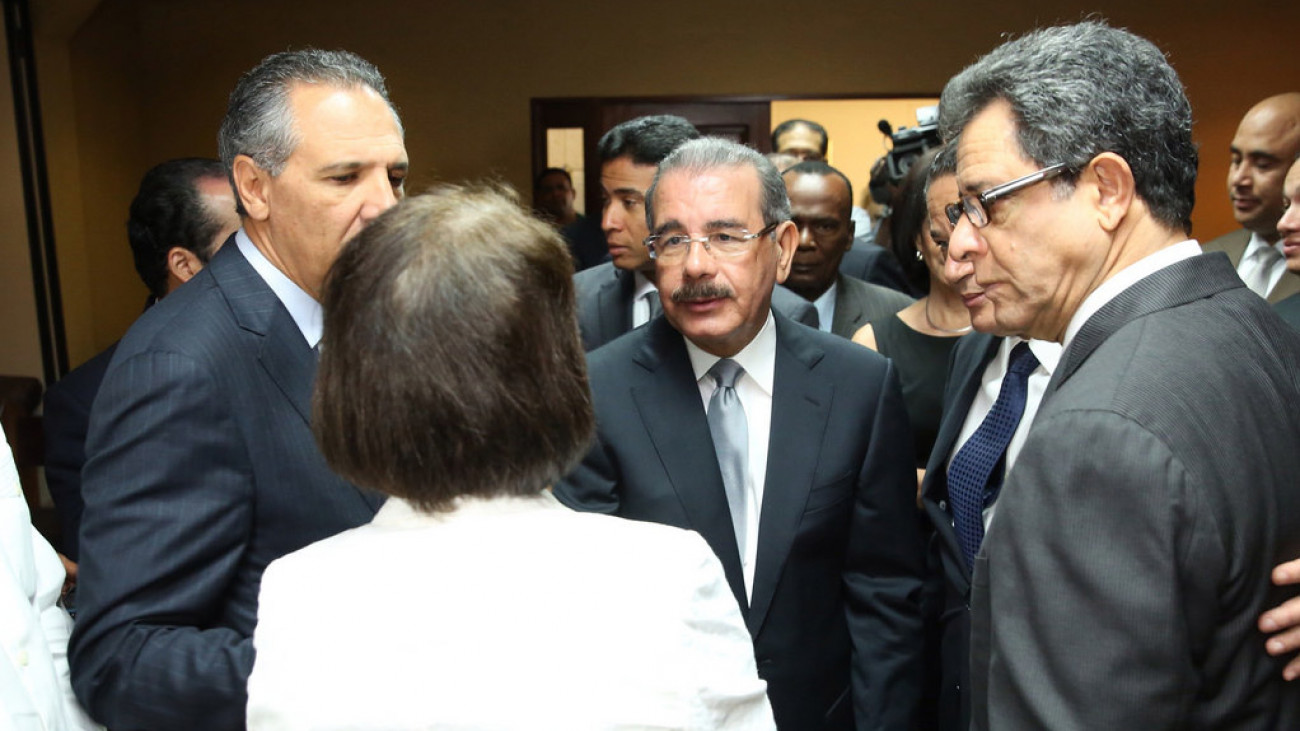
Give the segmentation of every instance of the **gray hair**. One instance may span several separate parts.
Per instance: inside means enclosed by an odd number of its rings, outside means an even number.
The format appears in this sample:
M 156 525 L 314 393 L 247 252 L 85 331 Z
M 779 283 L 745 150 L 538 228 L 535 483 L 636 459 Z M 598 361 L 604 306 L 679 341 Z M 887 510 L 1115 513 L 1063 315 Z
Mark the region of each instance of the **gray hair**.
M 653 230 L 655 197 L 660 181 L 667 173 L 678 170 L 694 174 L 699 174 L 719 168 L 736 167 L 752 167 L 758 176 L 761 190 L 761 209 L 765 227 L 791 220 L 791 210 L 783 178 L 773 163 L 760 153 L 746 146 L 720 138 L 701 138 L 684 143 L 678 147 L 662 161 L 646 194 L 645 207 L 648 230 Z
M 1154 43 L 1131 33 L 1092 19 L 1078 24 L 1036 30 L 996 48 L 950 80 L 941 95 L 939 124 L 942 136 L 952 145 L 970 120 L 993 102 L 1005 99 L 1014 114 L 1021 154 L 1041 165 L 1064 163 L 1070 171 L 1055 181 L 1058 190 L 1070 190 L 1079 172 L 1100 152 L 1113 152 L 1125 160 L 1133 172 L 1137 195 L 1146 203 L 1155 218 L 1168 227 L 1190 232 L 1198 154 L 1191 137 L 1192 109 L 1177 74 Z
M 402 128 L 400 119 L 389 98 L 384 79 L 375 66 L 353 53 L 341 50 L 329 51 L 309 48 L 272 54 L 242 76 L 229 98 L 226 114 L 221 124 L 218 136 L 219 157 L 233 185 L 233 161 L 240 154 L 249 156 L 257 166 L 274 176 L 279 175 L 299 141 L 289 99 L 290 92 L 295 84 L 327 84 L 343 88 L 368 87 L 376 92 L 389 106 L 400 133 Z M 241 216 L 246 214 L 236 190 L 236 205 Z

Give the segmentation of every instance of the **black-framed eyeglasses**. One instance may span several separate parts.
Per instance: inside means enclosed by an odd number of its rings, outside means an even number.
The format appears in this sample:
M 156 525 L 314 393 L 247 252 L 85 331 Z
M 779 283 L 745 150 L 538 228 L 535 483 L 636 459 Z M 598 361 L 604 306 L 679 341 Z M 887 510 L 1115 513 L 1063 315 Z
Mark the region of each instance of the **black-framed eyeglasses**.
M 745 228 L 723 229 L 698 237 L 692 237 L 682 233 L 654 235 L 646 238 L 644 242 L 653 260 L 671 263 L 686 258 L 692 243 L 700 243 L 714 258 L 729 258 L 738 256 L 748 250 L 750 241 L 761 238 L 773 232 L 779 224 L 774 222 L 756 233 L 751 233 Z
M 988 208 L 994 201 L 1008 196 L 1039 182 L 1051 179 L 1064 173 L 1069 169 L 1065 163 L 1057 163 L 1030 174 L 993 187 L 977 194 L 969 194 L 962 196 L 958 202 L 947 205 L 945 211 L 949 223 L 955 227 L 964 213 L 976 228 L 983 228 L 989 224 Z

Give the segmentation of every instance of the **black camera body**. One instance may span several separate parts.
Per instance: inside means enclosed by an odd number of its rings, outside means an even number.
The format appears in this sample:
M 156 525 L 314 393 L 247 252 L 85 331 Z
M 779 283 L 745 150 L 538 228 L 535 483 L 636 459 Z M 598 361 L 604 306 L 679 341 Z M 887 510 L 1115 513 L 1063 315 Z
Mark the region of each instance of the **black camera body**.
M 897 187 L 917 158 L 929 150 L 942 144 L 938 131 L 936 107 L 930 106 L 917 109 L 918 124 L 914 127 L 901 127 L 895 132 L 887 120 L 879 120 L 878 129 L 891 140 L 891 149 L 873 169 L 869 185 L 872 199 L 887 206 L 891 197 L 891 190 Z

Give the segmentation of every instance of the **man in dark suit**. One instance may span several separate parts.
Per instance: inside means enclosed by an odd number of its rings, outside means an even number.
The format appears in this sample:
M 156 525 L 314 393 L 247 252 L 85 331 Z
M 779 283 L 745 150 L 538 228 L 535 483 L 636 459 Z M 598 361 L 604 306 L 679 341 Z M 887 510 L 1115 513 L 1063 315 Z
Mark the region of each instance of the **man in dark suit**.
M 1283 180 L 1291 162 L 1300 151 L 1300 91 L 1271 96 L 1252 107 L 1242 119 L 1231 145 L 1231 163 L 1227 182 L 1235 218 L 1243 227 L 1204 244 L 1204 251 L 1221 251 L 1226 253 L 1249 288 L 1273 304 L 1300 293 L 1300 276 L 1286 268 L 1277 228 L 1283 209 Z
M 163 162 L 147 171 L 131 204 L 127 228 L 128 238 L 137 272 L 151 294 L 146 308 L 189 280 L 200 271 L 240 224 L 231 189 L 219 159 L 183 158 Z M 78 561 L 78 536 L 82 509 L 81 472 L 85 459 L 85 441 L 91 408 L 117 344 L 113 344 L 50 386 L 44 398 L 45 468 L 46 480 L 59 516 L 62 534 L 61 551 L 72 562 Z
M 236 195 L 243 227 L 196 277 L 143 315 L 120 342 L 92 413 L 85 470 L 79 619 L 70 644 L 73 684 L 79 698 L 97 720 L 120 729 L 225 729 L 242 728 L 260 578 L 270 561 L 322 538 L 370 521 L 380 502 L 377 496 L 358 489 L 328 471 L 309 428 L 311 390 L 321 325 L 318 298 L 326 272 L 345 241 L 401 196 L 408 163 L 400 123 L 387 98 L 383 78 L 373 66 L 348 52 L 305 51 L 274 54 L 239 80 L 219 134 L 220 153 Z
M 670 114 L 637 118 L 617 125 L 602 137 L 597 147 L 601 168 L 600 180 L 603 204 L 600 226 L 604 232 L 611 260 L 575 273 L 579 325 L 585 350 L 591 351 L 648 322 L 660 312 L 654 264 L 643 242 L 647 235 L 644 207 L 646 194 L 660 162 L 680 144 L 699 137 L 698 131 L 685 119 Z M 815 309 L 791 292 L 779 288 L 773 296 L 773 306 L 788 316 L 812 327 L 817 326 Z
M 850 213 L 853 199 L 851 182 L 839 171 L 821 161 L 804 161 L 784 171 L 783 176 L 792 210 L 792 219 L 800 236 L 785 286 L 816 306 L 821 330 L 850 339 L 860 327 L 871 321 L 886 317 L 912 304 L 913 299 L 894 290 L 844 275 L 839 271 L 841 260 L 853 244 L 854 228 Z
M 893 365 L 874 353 L 835 337 L 796 325 L 768 306 L 773 286 L 787 275 L 797 240 L 781 178 L 769 161 L 750 149 L 715 138 L 686 143 L 663 162 L 649 197 L 664 317 L 588 356 L 598 427 L 597 441 L 583 463 L 556 487 L 555 495 L 571 507 L 698 530 L 718 555 L 754 640 L 760 675 L 766 679 L 777 723 L 784 729 L 859 728 L 912 728 L 920 686 L 921 625 L 918 603 L 922 568 L 905 414 Z
M 1196 168 L 1189 107 L 1176 74 L 1155 45 L 1097 21 L 1033 32 L 1004 45 L 952 79 L 943 93 L 939 122 L 947 139 L 956 139 L 960 201 L 950 206 L 949 258 L 971 264 L 979 290 L 966 298 L 975 327 L 984 332 L 1060 342 L 1064 348 L 1015 465 L 999 489 L 991 476 L 981 492 L 968 489 L 971 465 L 957 455 L 948 466 L 948 511 L 971 569 L 971 713 L 973 728 L 1294 728 L 1300 721 L 1300 689 L 1288 687 L 1254 627 L 1259 614 L 1284 595 L 1269 582 L 1272 565 L 1300 551 L 1300 491 L 1295 490 L 1300 419 L 1291 406 L 1300 396 L 1300 338 L 1243 286 L 1224 256 L 1202 256 L 1196 242 L 1187 240 Z M 1025 400 L 1023 377 L 1034 359 L 1016 347 L 1003 387 L 1017 374 L 1020 408 Z M 1009 433 L 997 403 L 979 430 L 984 446 Z M 980 453 L 996 475 L 997 450 Z

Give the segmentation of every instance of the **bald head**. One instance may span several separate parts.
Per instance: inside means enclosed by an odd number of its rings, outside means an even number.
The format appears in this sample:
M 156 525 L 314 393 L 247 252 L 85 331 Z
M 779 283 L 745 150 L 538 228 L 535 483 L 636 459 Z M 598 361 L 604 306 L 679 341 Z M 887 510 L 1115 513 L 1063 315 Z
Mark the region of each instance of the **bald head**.
M 1270 243 L 1278 239 L 1276 227 L 1283 210 L 1283 181 L 1291 162 L 1300 150 L 1300 92 L 1290 92 L 1270 97 L 1253 106 L 1242 119 L 1231 145 L 1232 160 L 1227 180 L 1235 218 L 1245 228 L 1258 234 Z

